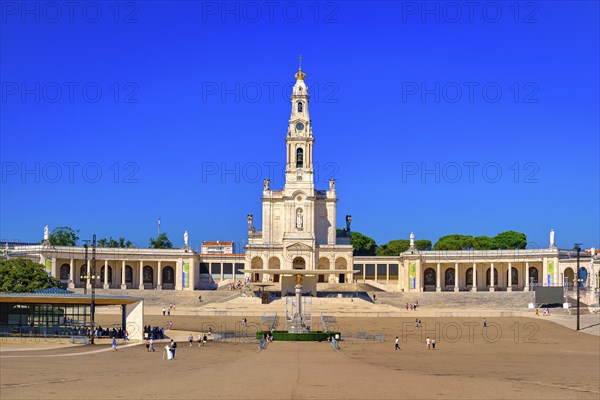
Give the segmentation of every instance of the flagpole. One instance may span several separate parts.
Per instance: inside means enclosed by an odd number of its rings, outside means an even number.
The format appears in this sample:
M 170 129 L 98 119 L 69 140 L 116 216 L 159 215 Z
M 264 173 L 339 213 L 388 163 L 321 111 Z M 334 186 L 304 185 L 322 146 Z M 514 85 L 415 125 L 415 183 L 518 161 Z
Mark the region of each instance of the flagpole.
M 160 235 L 160 217 L 158 217 L 158 232 L 157 239 Z

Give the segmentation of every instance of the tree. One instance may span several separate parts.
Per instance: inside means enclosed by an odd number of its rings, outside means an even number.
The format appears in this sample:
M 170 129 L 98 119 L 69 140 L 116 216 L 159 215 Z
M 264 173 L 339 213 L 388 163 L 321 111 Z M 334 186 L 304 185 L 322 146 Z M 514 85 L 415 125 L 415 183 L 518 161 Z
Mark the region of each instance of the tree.
M 100 247 L 111 248 L 129 248 L 133 247 L 133 243 L 131 241 L 127 240 L 127 241 L 122 237 L 120 237 L 117 242 L 117 240 L 110 237 L 109 239 L 103 238 L 99 240 L 98 241 L 98 246 Z
M 150 248 L 159 249 L 164 249 L 173 248 L 172 243 L 168 238 L 167 233 L 160 233 L 156 239 L 152 238 L 149 239 L 149 244 Z
M 476 250 L 487 250 L 496 249 L 497 247 L 495 240 L 495 239 L 488 236 L 478 236 L 473 238 L 474 248 Z
M 377 247 L 376 243 L 373 239 L 362 234 L 361 233 L 352 231 L 350 234 L 350 241 L 353 247 L 353 254 L 357 256 L 366 256 L 375 255 Z M 339 228 L 337 230 L 338 235 L 346 231 Z
M 416 240 L 415 242 L 415 246 L 418 250 L 422 251 L 431 250 L 432 248 L 432 243 L 430 240 L 426 240 L 424 239 L 422 240 Z
M 525 234 L 519 232 L 511 231 L 507 231 L 498 234 L 494 238 L 495 244 L 497 249 L 516 249 L 514 248 L 522 249 L 526 248 L 527 243 L 527 239 Z
M 468 235 L 453 234 L 444 236 L 439 239 L 434 246 L 434 250 L 462 250 L 474 248 L 473 237 Z
M 15 258 L 8 260 L 4 259 L 0 261 L 0 292 L 31 292 L 47 288 L 60 288 L 61 284 L 60 279 L 48 275 L 43 265 L 34 262 L 28 259 L 20 258 Z
M 401 239 L 399 240 L 393 240 L 385 244 L 378 247 L 376 251 L 376 255 L 381 256 L 399 256 L 403 252 L 409 249 L 410 244 L 410 240 Z
M 65 226 L 61 226 L 53 229 L 49 236 L 49 241 L 51 245 L 60 246 L 76 246 L 79 239 L 78 232 L 79 234 L 79 230 L 73 230 L 72 228 Z

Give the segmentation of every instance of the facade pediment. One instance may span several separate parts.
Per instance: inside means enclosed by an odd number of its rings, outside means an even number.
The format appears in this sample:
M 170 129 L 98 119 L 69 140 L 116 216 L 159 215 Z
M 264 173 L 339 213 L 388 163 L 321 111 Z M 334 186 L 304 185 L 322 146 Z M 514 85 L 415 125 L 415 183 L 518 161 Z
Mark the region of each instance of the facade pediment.
M 313 248 L 310 246 L 303 243 L 297 242 L 298 243 L 294 243 L 286 247 L 286 250 L 289 251 L 313 251 Z

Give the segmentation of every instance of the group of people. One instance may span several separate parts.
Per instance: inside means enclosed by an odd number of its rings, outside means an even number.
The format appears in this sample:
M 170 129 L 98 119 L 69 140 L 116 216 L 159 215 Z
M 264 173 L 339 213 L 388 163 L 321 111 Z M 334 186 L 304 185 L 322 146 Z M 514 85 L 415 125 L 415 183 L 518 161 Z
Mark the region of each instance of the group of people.
M 198 347 L 207 345 L 208 338 L 207 334 L 198 334 L 197 343 L 198 343 Z M 191 332 L 188 338 L 190 348 L 191 346 L 192 348 L 193 344 L 194 338 L 192 333 Z
M 543 316 L 549 316 L 550 314 L 550 312 L 548 308 L 544 308 L 543 311 Z M 539 310 L 540 309 L 536 308 L 536 316 L 539 316 Z
M 163 339 L 165 338 L 164 333 L 164 328 L 160 328 L 157 326 L 153 327 L 153 328 L 149 325 L 144 327 L 144 334 L 145 338 L 159 339 Z
M 435 338 L 431 338 L 428 336 L 427 336 L 425 341 L 428 350 L 432 349 L 435 350 L 436 341 Z M 399 341 L 399 339 L 397 335 L 395 338 L 395 350 L 400 350 Z
M 120 327 L 109 329 L 111 328 L 103 328 L 99 325 L 94 331 L 94 336 L 98 338 L 104 338 L 122 339 L 125 341 L 129 340 L 128 336 L 128 332 Z M 91 331 L 88 327 L 86 334 L 87 336 L 91 336 Z
M 418 301 L 414 302 L 416 303 L 406 303 L 406 310 L 416 311 L 418 306 Z
M 163 316 L 170 316 L 172 311 L 173 313 L 175 310 L 175 304 L 171 302 L 168 308 L 164 307 L 163 306 L 162 312 Z M 200 297 L 200 301 L 202 301 L 201 299 L 201 295 Z

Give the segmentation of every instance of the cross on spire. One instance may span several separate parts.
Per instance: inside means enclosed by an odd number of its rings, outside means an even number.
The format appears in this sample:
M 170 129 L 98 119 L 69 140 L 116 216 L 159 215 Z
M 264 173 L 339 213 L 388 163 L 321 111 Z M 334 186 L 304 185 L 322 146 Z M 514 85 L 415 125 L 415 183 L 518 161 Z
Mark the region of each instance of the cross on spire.
M 299 60 L 299 70 L 302 70 L 302 65 L 303 55 L 302 57 L 301 53 L 297 59 Z

